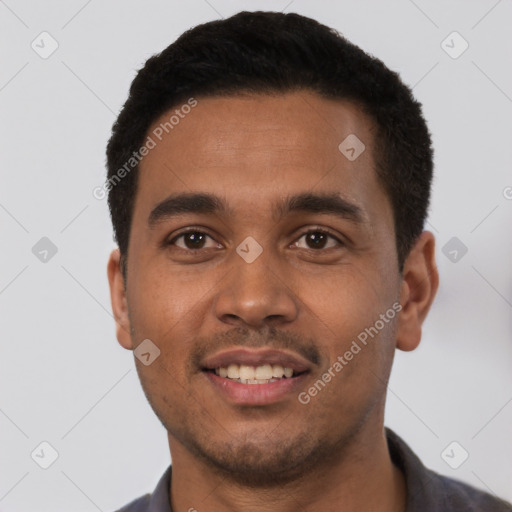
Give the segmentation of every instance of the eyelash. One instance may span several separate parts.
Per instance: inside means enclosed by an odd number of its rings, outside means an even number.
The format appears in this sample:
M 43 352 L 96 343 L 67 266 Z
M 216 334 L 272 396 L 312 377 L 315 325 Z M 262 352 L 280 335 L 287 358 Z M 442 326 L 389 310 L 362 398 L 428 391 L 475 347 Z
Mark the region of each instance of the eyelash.
M 212 236 L 198 228 L 191 227 L 180 233 L 168 241 L 164 242 L 164 245 L 167 246 L 175 245 L 175 242 L 180 238 L 190 233 L 203 234 L 209 237 L 213 240 Z M 328 236 L 335 240 L 339 245 L 339 246 L 344 247 L 345 245 L 338 237 L 334 235 L 329 231 L 323 228 L 312 228 L 300 234 L 297 240 L 311 233 L 320 233 Z M 177 248 L 188 252 L 194 252 L 199 253 L 200 251 L 207 250 L 203 248 L 195 249 L 186 249 L 179 247 Z M 330 249 L 335 249 L 335 247 L 329 247 L 325 249 L 319 249 L 309 248 L 307 249 L 315 252 L 326 251 Z

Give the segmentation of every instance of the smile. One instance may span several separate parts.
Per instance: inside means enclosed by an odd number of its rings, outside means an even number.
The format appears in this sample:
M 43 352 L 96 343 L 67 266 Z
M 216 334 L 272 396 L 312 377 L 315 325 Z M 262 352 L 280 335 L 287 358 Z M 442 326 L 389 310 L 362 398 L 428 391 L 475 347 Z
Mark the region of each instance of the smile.
M 276 364 L 265 364 L 257 366 L 252 366 L 241 364 L 231 364 L 228 366 L 217 367 L 214 371 L 216 375 L 243 384 L 266 384 L 280 380 L 284 378 L 292 378 L 294 375 L 294 369 Z

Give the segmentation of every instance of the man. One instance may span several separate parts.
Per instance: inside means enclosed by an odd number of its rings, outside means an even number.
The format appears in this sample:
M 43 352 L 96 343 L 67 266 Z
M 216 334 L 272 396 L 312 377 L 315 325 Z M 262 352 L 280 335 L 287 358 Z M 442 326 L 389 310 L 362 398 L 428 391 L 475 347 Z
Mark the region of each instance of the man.
M 133 352 L 146 398 L 167 431 L 172 462 L 153 492 L 132 502 L 121 510 L 157 512 L 212 511 L 497 511 L 512 510 L 511 506 L 485 493 L 427 470 L 403 441 L 383 425 L 386 390 L 395 349 L 414 350 L 420 342 L 422 325 L 438 288 L 433 234 L 422 230 L 428 209 L 433 165 L 430 136 L 419 105 L 398 75 L 327 27 L 297 14 L 243 12 L 223 21 L 207 23 L 189 30 L 160 54 L 149 59 L 134 81 L 107 148 L 109 203 L 117 244 L 107 266 L 119 344 Z

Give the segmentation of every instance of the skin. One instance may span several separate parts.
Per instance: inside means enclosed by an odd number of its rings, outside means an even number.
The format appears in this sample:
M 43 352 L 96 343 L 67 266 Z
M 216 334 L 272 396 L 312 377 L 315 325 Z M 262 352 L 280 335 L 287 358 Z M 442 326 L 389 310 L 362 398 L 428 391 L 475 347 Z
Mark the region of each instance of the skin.
M 395 350 L 414 350 L 421 339 L 421 328 L 438 288 L 433 235 L 424 231 L 407 257 L 402 274 L 398 269 L 393 214 L 389 199 L 376 176 L 373 149 L 374 123 L 350 102 L 327 100 L 312 92 L 302 91 L 285 94 L 198 98 L 198 105 L 142 160 L 128 251 L 126 288 L 119 265 L 120 251 L 113 250 L 107 267 L 119 344 L 131 351 L 147 337 L 158 346 L 162 354 L 148 367 L 135 360 L 142 386 L 155 413 L 167 430 L 173 468 L 170 496 L 173 511 L 273 511 L 364 510 L 405 511 L 405 487 L 402 474 L 390 461 L 383 427 L 386 389 Z M 223 349 L 238 347 L 269 347 L 311 354 L 311 370 L 301 391 L 305 391 L 343 355 L 362 331 L 373 324 L 398 300 L 403 309 L 306 406 L 292 393 L 276 404 L 242 407 L 231 404 L 211 384 L 197 365 L 197 354 L 209 356 Z M 277 219 L 271 206 L 288 194 L 334 192 L 362 209 L 362 223 L 324 213 L 294 212 Z M 188 213 L 147 226 L 151 210 L 169 195 L 181 192 L 211 192 L 223 198 L 232 211 L 227 215 Z M 366 150 L 352 163 L 337 148 L 351 132 L 364 142 Z M 250 265 L 236 253 L 237 246 L 250 235 L 264 250 Z M 189 226 L 207 235 L 200 250 L 185 236 L 165 246 Z M 308 242 L 307 230 L 326 228 L 331 234 L 320 248 Z M 170 116 L 167 112 L 148 132 Z

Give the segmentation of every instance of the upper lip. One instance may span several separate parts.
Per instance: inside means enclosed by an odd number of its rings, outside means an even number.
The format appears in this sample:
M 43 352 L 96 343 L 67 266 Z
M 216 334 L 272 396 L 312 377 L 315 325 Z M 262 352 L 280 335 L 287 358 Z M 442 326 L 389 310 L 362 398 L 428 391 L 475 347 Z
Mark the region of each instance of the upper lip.
M 206 358 L 202 363 L 202 370 L 213 370 L 220 367 L 227 367 L 231 364 L 240 364 L 257 367 L 265 364 L 278 365 L 293 369 L 296 374 L 311 370 L 311 364 L 301 356 L 284 351 L 267 349 L 255 351 L 240 348 L 223 351 Z

